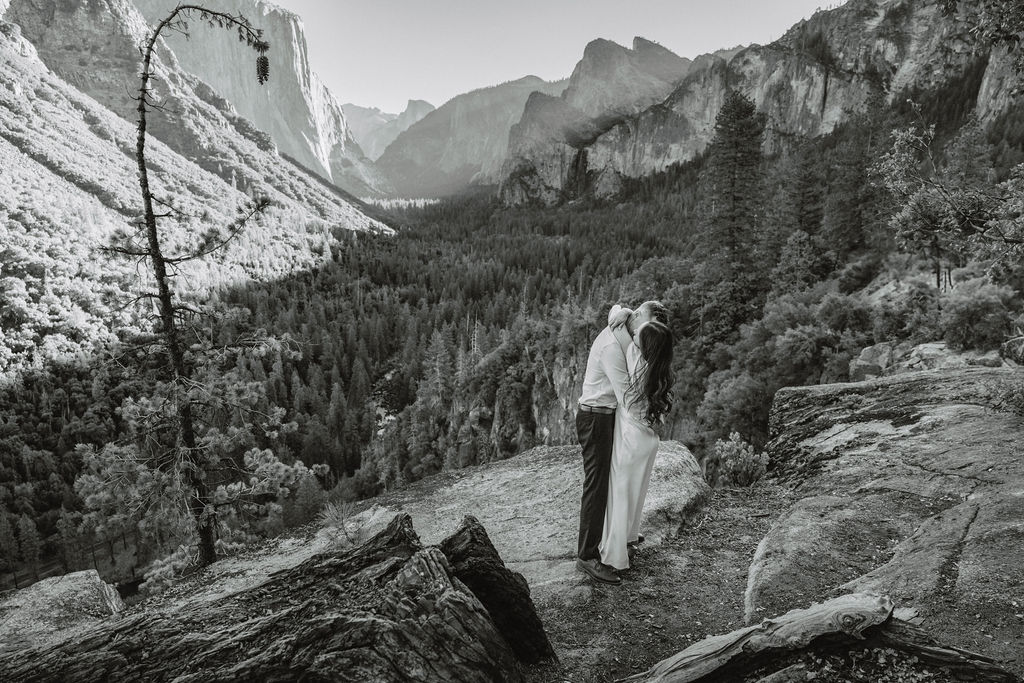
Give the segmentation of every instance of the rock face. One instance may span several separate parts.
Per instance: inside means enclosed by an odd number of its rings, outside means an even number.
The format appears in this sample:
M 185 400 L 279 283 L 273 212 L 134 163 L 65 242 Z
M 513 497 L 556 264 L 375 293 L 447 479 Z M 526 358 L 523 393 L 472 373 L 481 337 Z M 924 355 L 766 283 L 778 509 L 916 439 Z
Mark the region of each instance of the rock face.
M 700 57 L 689 66 L 682 83 L 658 102 L 632 115 L 605 119 L 590 136 L 567 144 L 577 153 L 568 165 L 559 161 L 573 155 L 557 136 L 537 136 L 528 130 L 515 130 L 510 140 L 509 162 L 502 172 L 501 193 L 506 203 L 571 198 L 584 191 L 608 194 L 619 186 L 614 177 L 639 177 L 695 157 L 711 140 L 715 118 L 727 92 L 736 89 L 751 97 L 759 109 L 767 114 L 766 147 L 769 152 L 778 150 L 790 136 L 820 136 L 864 108 L 872 97 L 903 98 L 909 88 L 935 89 L 980 63 L 986 64 L 977 99 L 982 120 L 990 120 L 1009 103 L 1013 84 L 1019 82 L 1004 55 L 989 56 L 942 14 L 940 1 L 852 0 L 838 8 L 817 13 L 810 19 L 799 23 L 775 43 Z
M 510 132 L 507 159 L 501 170 L 502 195 L 508 203 L 520 203 L 536 197 L 551 205 L 565 192 L 578 191 L 588 166 L 584 149 L 616 123 L 663 100 L 691 68 L 691 62 L 652 42 L 636 37 L 631 50 L 607 40 L 599 39 L 588 44 L 564 91 L 557 97 L 532 94 L 526 104 L 522 116 Z
M 0 632 L 0 654 L 38 645 L 49 640 L 56 632 L 74 630 L 92 625 L 123 610 L 124 604 L 115 588 L 103 581 L 95 570 L 87 570 L 39 581 L 27 588 L 11 593 L 0 601 L 0 623 L 4 624 Z
M 767 446 L 773 476 L 791 484 L 800 499 L 778 518 L 761 542 L 750 567 L 745 613 L 749 622 L 836 592 L 865 591 L 889 595 L 897 604 L 916 607 L 932 633 L 942 639 L 956 641 L 964 614 L 977 615 L 969 629 L 991 634 L 983 653 L 999 658 L 1024 648 L 1019 590 L 1024 583 L 1024 467 L 1019 448 L 1021 418 L 1001 407 L 1003 392 L 1023 382 L 1017 369 L 979 367 L 914 372 L 858 383 L 782 389 L 777 393 L 771 414 L 771 440 Z
M 263 87 L 253 88 L 253 54 L 247 46 L 196 20 L 190 26 L 191 37 L 168 31 L 164 40 L 184 70 L 200 78 L 260 130 L 268 133 L 280 150 L 341 188 L 360 196 L 380 192 L 382 181 L 353 138 L 340 104 L 310 67 L 302 20 L 295 14 L 263 0 L 220 0 L 215 6 L 217 10 L 243 15 L 264 32 L 264 37 L 270 44 L 271 80 Z M 154 25 L 169 14 L 177 4 L 170 0 L 133 0 L 148 22 Z
M 148 131 L 180 154 L 243 190 L 265 187 L 271 197 L 301 193 L 305 194 L 336 195 L 330 202 L 350 206 L 340 193 L 316 187 L 321 180 L 302 177 L 309 173 L 280 157 L 273 138 L 256 127 L 207 84 L 182 69 L 170 49 L 160 48 L 155 65 L 157 79 L 151 96 L 165 109 L 150 113 Z M 133 98 L 138 87 L 139 47 L 149 29 L 143 16 L 129 0 L 73 0 L 69 2 L 13 0 L 4 18 L 19 25 L 24 36 L 32 42 L 43 62 L 59 76 L 129 122 L 136 121 L 136 103 Z M 207 36 L 210 41 L 238 44 L 235 34 L 224 32 Z M 251 55 L 242 65 L 251 69 L 254 63 Z M 260 89 L 253 75 L 252 90 Z M 67 36 L 74 36 L 69 49 Z
M 446 544 L 454 551 L 452 560 L 438 547 L 422 547 L 407 515 L 397 515 L 386 528 L 357 548 L 324 553 L 210 601 L 199 589 L 180 602 L 135 609 L 121 619 L 98 624 L 88 632 L 53 645 L 0 656 L 0 673 L 5 681 L 48 681 L 70 683 L 104 680 L 137 681 L 279 680 L 470 681 L 521 681 L 516 655 L 509 641 L 513 635 L 539 643 L 542 658 L 553 654 L 531 601 L 521 576 L 501 575 L 509 584 L 502 592 L 504 615 L 526 617 L 496 624 L 485 603 L 495 600 L 491 585 L 469 589 L 460 577 L 476 580 L 481 566 L 493 577 L 503 568 L 485 534 L 469 521 Z
M 369 159 L 376 161 L 390 144 L 403 132 L 435 109 L 434 105 L 422 100 L 409 100 L 406 109 L 400 114 L 383 113 L 377 108 L 368 108 L 349 103 L 342 105 L 353 136 Z
M 561 92 L 566 82 L 549 83 L 531 75 L 521 79 L 459 95 L 428 114 L 399 135 L 387 148 L 378 161 L 378 167 L 387 177 L 396 195 L 402 197 L 432 197 L 455 193 L 472 184 L 495 184 L 507 152 L 510 127 L 521 117 L 527 99 L 534 91 L 552 94 Z

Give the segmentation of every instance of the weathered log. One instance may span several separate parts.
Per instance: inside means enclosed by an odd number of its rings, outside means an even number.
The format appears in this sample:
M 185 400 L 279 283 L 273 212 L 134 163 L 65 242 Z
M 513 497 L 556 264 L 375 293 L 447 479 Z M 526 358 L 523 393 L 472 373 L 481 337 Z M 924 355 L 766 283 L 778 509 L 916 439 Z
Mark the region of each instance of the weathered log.
M 547 658 L 554 658 L 555 654 L 531 598 L 528 583 L 522 575 L 507 568 L 491 542 L 485 529 L 475 517 L 467 514 L 458 530 L 440 543 L 439 547 L 452 565 L 456 577 L 467 585 L 488 611 L 495 625 L 520 661 L 531 664 Z
M 893 603 L 886 597 L 868 594 L 851 594 L 803 609 L 793 610 L 780 617 L 725 634 L 709 637 L 660 662 L 646 672 L 623 679 L 628 682 L 684 683 L 740 680 L 756 671 L 763 671 L 761 681 L 774 683 L 790 680 L 800 669 L 792 663 L 794 654 L 806 649 L 822 654 L 869 646 L 890 647 L 918 657 L 923 663 L 941 666 L 965 676 L 964 680 L 1016 683 L 1019 679 L 987 658 L 938 645 L 920 629 L 892 617 Z M 778 666 L 775 674 L 769 672 L 773 665 Z
M 76 635 L 53 647 L 22 651 L 0 657 L 0 679 L 6 682 L 171 681 L 183 683 L 250 680 L 255 681 L 515 681 L 521 678 L 515 657 L 483 606 L 454 576 L 450 563 L 437 547 L 422 548 L 408 515 L 402 514 L 363 546 L 347 551 L 318 555 L 293 568 L 271 575 L 263 584 L 214 600 L 194 600 L 183 605 L 130 612 L 126 617 L 105 622 L 83 635 Z

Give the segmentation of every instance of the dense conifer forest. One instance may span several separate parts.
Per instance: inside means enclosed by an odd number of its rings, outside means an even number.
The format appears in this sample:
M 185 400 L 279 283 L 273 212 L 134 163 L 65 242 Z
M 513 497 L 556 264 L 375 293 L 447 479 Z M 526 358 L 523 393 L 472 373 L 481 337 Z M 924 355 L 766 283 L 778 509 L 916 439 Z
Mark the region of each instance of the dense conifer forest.
M 487 192 L 390 212 L 396 236 L 352 233 L 339 229 L 317 248 L 318 266 L 274 280 L 222 286 L 195 298 L 193 323 L 211 342 L 191 353 L 199 388 L 213 397 L 201 418 L 203 443 L 215 456 L 207 477 L 219 492 L 219 541 L 222 551 L 311 519 L 327 499 L 342 504 L 448 469 L 505 459 L 539 442 L 570 442 L 574 393 L 589 347 L 611 304 L 660 299 L 670 308 L 675 338 L 676 403 L 663 434 L 689 444 L 715 479 L 714 443 L 736 432 L 757 450 L 765 443 L 772 395 L 780 386 L 847 381 L 849 363 L 866 346 L 885 341 L 946 341 L 953 349 L 994 349 L 1019 320 L 1023 274 L 1013 260 L 1000 260 L 980 240 L 894 224 L 909 203 L 894 190 L 894 130 L 910 130 L 931 145 L 933 159 L 918 154 L 912 166 L 932 179 L 955 179 L 961 186 L 1003 188 L 1018 181 L 1024 136 L 1018 117 L 1008 113 L 984 130 L 970 116 L 983 66 L 954 77 L 940 92 L 910 93 L 891 109 L 880 103 L 820 139 L 783 140 L 770 155 L 763 152 L 764 119 L 743 95 L 731 95 L 718 116 L 715 140 L 700 159 L 633 181 L 614 199 L 579 198 L 556 207 L 504 208 Z M 4 278 L 0 307 L 0 370 L 9 371 L 0 401 L 0 572 L 58 562 L 66 569 L 93 563 L 86 550 L 97 541 L 120 539 L 124 559 L 111 549 L 108 579 L 123 580 L 146 567 L 152 587 L 188 562 L 193 534 L 172 473 L 129 457 L 156 441 L 149 420 L 169 394 L 139 336 L 145 329 L 144 310 L 129 314 L 121 271 L 109 273 L 101 310 L 50 251 L 0 250 Z M 91 330 L 65 322 L 89 306 L 102 311 L 108 326 Z M 32 349 L 59 341 L 77 352 L 34 357 Z

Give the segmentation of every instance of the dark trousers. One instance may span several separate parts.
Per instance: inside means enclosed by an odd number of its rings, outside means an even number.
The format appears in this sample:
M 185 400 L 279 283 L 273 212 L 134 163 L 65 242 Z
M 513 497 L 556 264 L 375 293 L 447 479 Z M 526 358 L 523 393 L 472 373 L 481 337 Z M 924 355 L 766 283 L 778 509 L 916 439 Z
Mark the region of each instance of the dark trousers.
M 603 414 L 579 411 L 576 415 L 577 436 L 582 447 L 584 474 L 583 491 L 581 501 L 580 521 L 578 547 L 578 557 L 585 560 L 599 557 L 599 546 L 602 536 L 607 500 L 615 420 L 614 414 Z

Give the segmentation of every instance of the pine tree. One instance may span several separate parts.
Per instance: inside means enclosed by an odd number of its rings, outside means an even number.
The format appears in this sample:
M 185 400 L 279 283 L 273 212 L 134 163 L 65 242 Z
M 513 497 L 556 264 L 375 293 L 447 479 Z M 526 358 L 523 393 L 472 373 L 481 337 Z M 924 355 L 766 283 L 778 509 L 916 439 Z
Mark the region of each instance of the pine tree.
M 765 115 L 757 111 L 753 101 L 738 91 L 730 91 L 716 118 L 715 134 L 708 148 L 708 158 L 705 176 L 710 204 L 704 235 L 704 249 L 708 254 L 723 253 L 724 263 L 730 273 L 741 272 L 751 263 L 751 239 L 756 235 L 762 204 L 762 140 L 765 123 Z
M 707 216 L 699 239 L 698 254 L 703 262 L 696 278 L 696 284 L 701 291 L 699 333 L 706 349 L 731 338 L 742 323 L 748 321 L 758 308 L 761 291 L 766 290 L 764 269 L 768 264 L 755 267 L 755 254 L 762 209 L 764 184 L 761 146 L 766 116 L 756 111 L 753 101 L 737 91 L 731 91 L 716 118 L 715 135 L 708 149 L 708 159 L 702 181 L 706 188 Z
M 22 562 L 37 572 L 41 549 L 41 542 L 37 528 L 34 521 L 27 514 L 22 514 L 19 519 L 18 526 L 18 532 L 19 556 Z
M 15 559 L 19 556 L 17 542 L 10 521 L 9 516 L 5 511 L 0 510 L 0 570 L 7 571 L 13 570 Z

